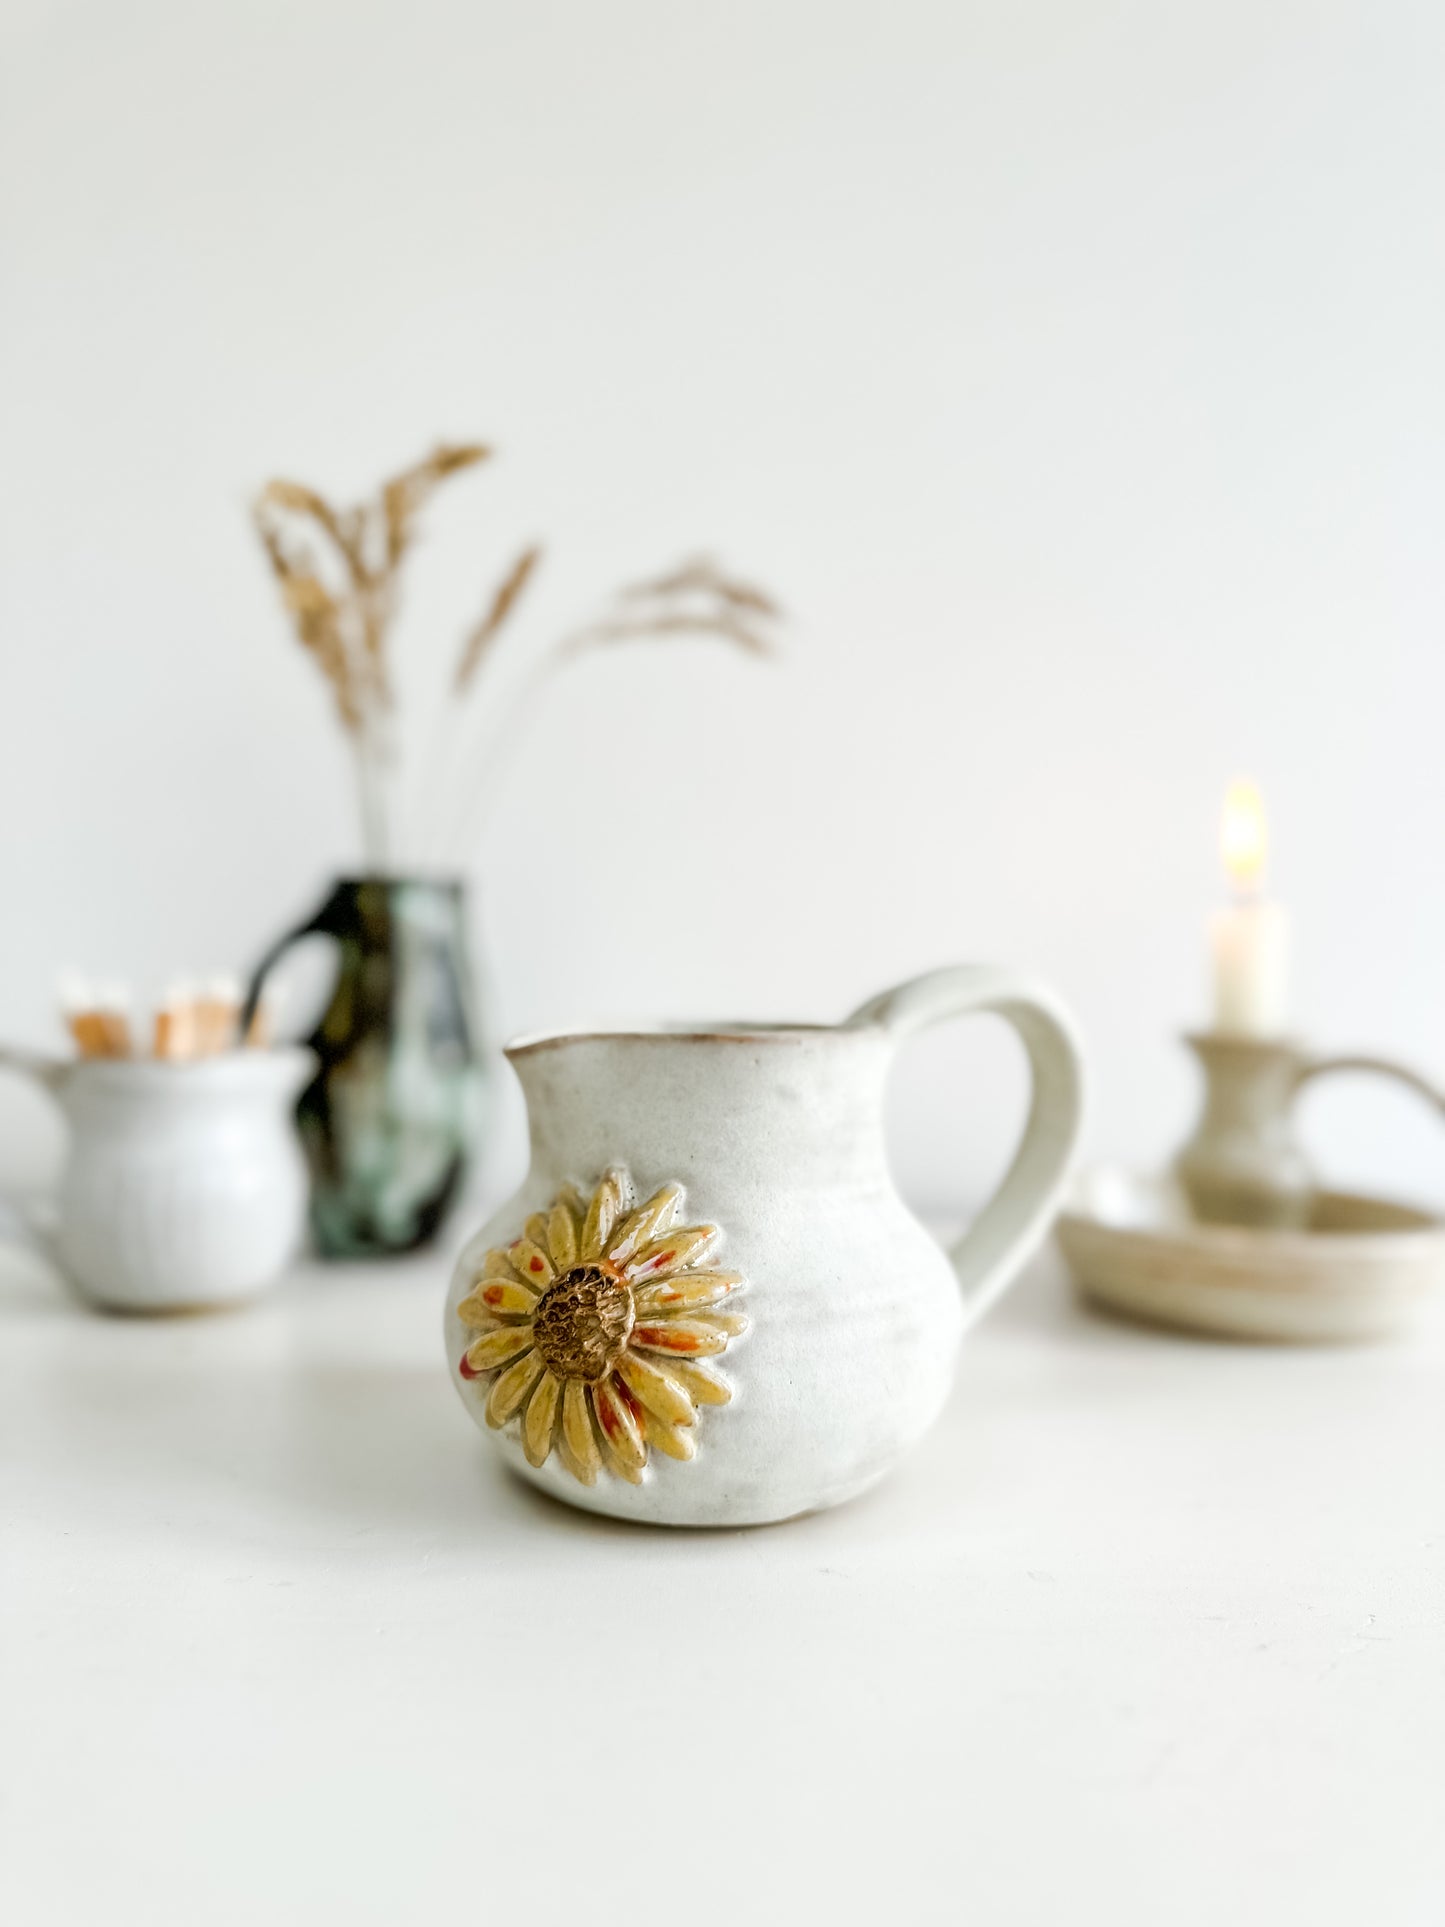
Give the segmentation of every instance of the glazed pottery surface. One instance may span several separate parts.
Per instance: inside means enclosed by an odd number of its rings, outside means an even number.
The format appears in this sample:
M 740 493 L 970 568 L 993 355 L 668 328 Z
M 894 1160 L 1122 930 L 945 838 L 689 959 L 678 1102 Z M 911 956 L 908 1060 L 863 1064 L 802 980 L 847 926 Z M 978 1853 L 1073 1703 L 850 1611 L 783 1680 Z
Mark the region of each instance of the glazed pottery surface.
M 59 1264 L 88 1297 L 110 1309 L 176 1312 L 252 1299 L 276 1281 L 299 1247 L 305 1220 L 306 1175 L 290 1112 L 297 1092 L 314 1065 L 308 1051 L 242 1051 L 191 1063 L 103 1060 L 55 1063 L 6 1052 L 0 1062 L 31 1074 L 55 1095 L 68 1124 L 69 1144 L 51 1227 L 29 1223 L 27 1239 Z M 17 1217 L 8 1228 L 20 1233 L 25 1222 Z
M 947 1397 L 963 1330 L 997 1298 L 1046 1228 L 1065 1177 L 1080 1121 L 1080 1068 L 1068 1021 L 1049 994 L 992 968 L 942 970 L 874 1000 L 840 1028 L 768 1027 L 543 1037 L 507 1051 L 527 1096 L 532 1166 L 522 1189 L 463 1249 L 447 1302 L 444 1340 L 461 1398 L 519 1473 L 569 1503 L 639 1521 L 704 1527 L 779 1520 L 845 1500 L 882 1476 L 927 1433 Z M 883 1132 L 883 1085 L 899 1040 L 922 1026 L 983 1009 L 1001 1013 L 1022 1035 L 1034 1077 L 1030 1118 L 1008 1177 L 949 1259 L 900 1201 L 888 1169 Z
M 254 973 L 243 1021 L 248 1022 L 267 975 L 289 946 L 312 934 L 332 938 L 339 967 L 330 1000 L 308 1044 L 318 1059 L 315 1075 L 301 1095 L 296 1113 L 311 1176 L 311 1219 L 317 1250 L 324 1257 L 382 1256 L 416 1249 L 433 1239 L 465 1176 L 478 1130 L 482 1079 L 474 1015 L 463 887 L 457 881 L 399 877 L 339 880 L 314 916 L 274 944 Z

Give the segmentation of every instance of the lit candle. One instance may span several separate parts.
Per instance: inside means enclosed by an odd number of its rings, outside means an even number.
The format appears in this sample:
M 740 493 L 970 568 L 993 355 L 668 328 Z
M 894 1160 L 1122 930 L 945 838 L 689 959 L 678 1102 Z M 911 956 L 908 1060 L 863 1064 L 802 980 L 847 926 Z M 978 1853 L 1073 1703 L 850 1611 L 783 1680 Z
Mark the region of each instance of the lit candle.
M 1258 1037 L 1278 1036 L 1284 1029 L 1288 954 L 1288 924 L 1283 908 L 1264 897 L 1267 839 L 1263 805 L 1257 786 L 1239 779 L 1229 785 L 1224 804 L 1221 847 L 1233 901 L 1213 914 L 1209 927 L 1214 981 L 1214 1028 L 1220 1032 Z

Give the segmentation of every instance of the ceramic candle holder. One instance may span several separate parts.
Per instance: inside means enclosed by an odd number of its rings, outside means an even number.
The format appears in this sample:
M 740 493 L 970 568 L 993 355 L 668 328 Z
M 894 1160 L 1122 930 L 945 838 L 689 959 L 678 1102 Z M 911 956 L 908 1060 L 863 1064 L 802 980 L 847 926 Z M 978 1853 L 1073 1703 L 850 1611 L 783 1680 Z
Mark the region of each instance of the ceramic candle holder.
M 1404 1084 L 1445 1113 L 1445 1094 L 1408 1066 L 1365 1054 L 1315 1056 L 1298 1041 L 1206 1032 L 1184 1035 L 1204 1074 L 1204 1102 L 1194 1133 L 1175 1159 L 1175 1172 L 1196 1218 L 1205 1223 L 1273 1229 L 1299 1229 L 1310 1221 L 1317 1195 L 1316 1177 L 1296 1134 L 1294 1103 L 1304 1086 L 1323 1076 L 1349 1072 L 1371 1073 Z

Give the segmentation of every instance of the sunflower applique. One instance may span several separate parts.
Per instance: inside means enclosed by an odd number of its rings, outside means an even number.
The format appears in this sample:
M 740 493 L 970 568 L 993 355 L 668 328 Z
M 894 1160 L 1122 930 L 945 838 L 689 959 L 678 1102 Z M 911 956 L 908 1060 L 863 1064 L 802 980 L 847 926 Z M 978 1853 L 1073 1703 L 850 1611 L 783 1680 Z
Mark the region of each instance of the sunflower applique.
M 543 1466 L 555 1448 L 576 1479 L 590 1486 L 603 1466 L 639 1484 L 652 1447 L 678 1460 L 694 1457 L 697 1407 L 728 1403 L 732 1389 L 701 1360 L 717 1356 L 746 1328 L 746 1318 L 717 1308 L 743 1283 L 740 1274 L 711 1266 L 723 1234 L 715 1224 L 677 1226 L 683 1187 L 668 1183 L 638 1206 L 626 1170 L 609 1169 L 588 1201 L 567 1185 L 548 1210 L 529 1217 L 522 1238 L 486 1254 L 479 1278 L 457 1306 L 462 1322 L 479 1332 L 458 1363 L 464 1379 L 493 1374 L 484 1410 L 489 1425 L 499 1429 L 519 1416 L 522 1448 L 533 1467 Z

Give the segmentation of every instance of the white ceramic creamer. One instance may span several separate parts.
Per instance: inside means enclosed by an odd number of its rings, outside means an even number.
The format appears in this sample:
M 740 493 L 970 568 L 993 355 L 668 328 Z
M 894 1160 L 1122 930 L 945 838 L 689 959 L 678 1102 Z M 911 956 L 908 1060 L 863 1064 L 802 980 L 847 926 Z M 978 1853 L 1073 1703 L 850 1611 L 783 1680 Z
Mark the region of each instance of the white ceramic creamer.
M 873 1000 L 839 1028 L 770 1026 L 530 1038 L 507 1050 L 529 1104 L 532 1167 L 520 1192 L 464 1247 L 444 1314 L 447 1357 L 464 1403 L 520 1474 L 572 1505 L 662 1525 L 731 1526 L 779 1520 L 844 1501 L 879 1479 L 927 1433 L 948 1396 L 962 1333 L 1002 1292 L 1047 1227 L 1066 1177 L 1080 1121 L 1081 1069 L 1069 1022 L 1050 994 L 993 967 L 961 967 L 930 974 Z M 902 1204 L 888 1170 L 883 1133 L 883 1085 L 898 1042 L 921 1027 L 976 1010 L 1001 1014 L 1023 1038 L 1032 1069 L 1032 1103 L 1021 1143 L 1001 1188 L 948 1256 Z
M 292 1115 L 296 1095 L 315 1065 L 309 1050 L 243 1050 L 190 1063 L 126 1060 L 52 1061 L 9 1050 L 0 1053 L 0 1065 L 27 1073 L 53 1093 L 68 1124 L 69 1148 L 53 1210 L 42 1225 L 8 1210 L 0 1231 L 41 1247 L 94 1302 L 112 1309 L 156 1312 L 194 1309 L 248 1300 L 272 1285 L 299 1248 L 304 1229 L 307 1177 Z

